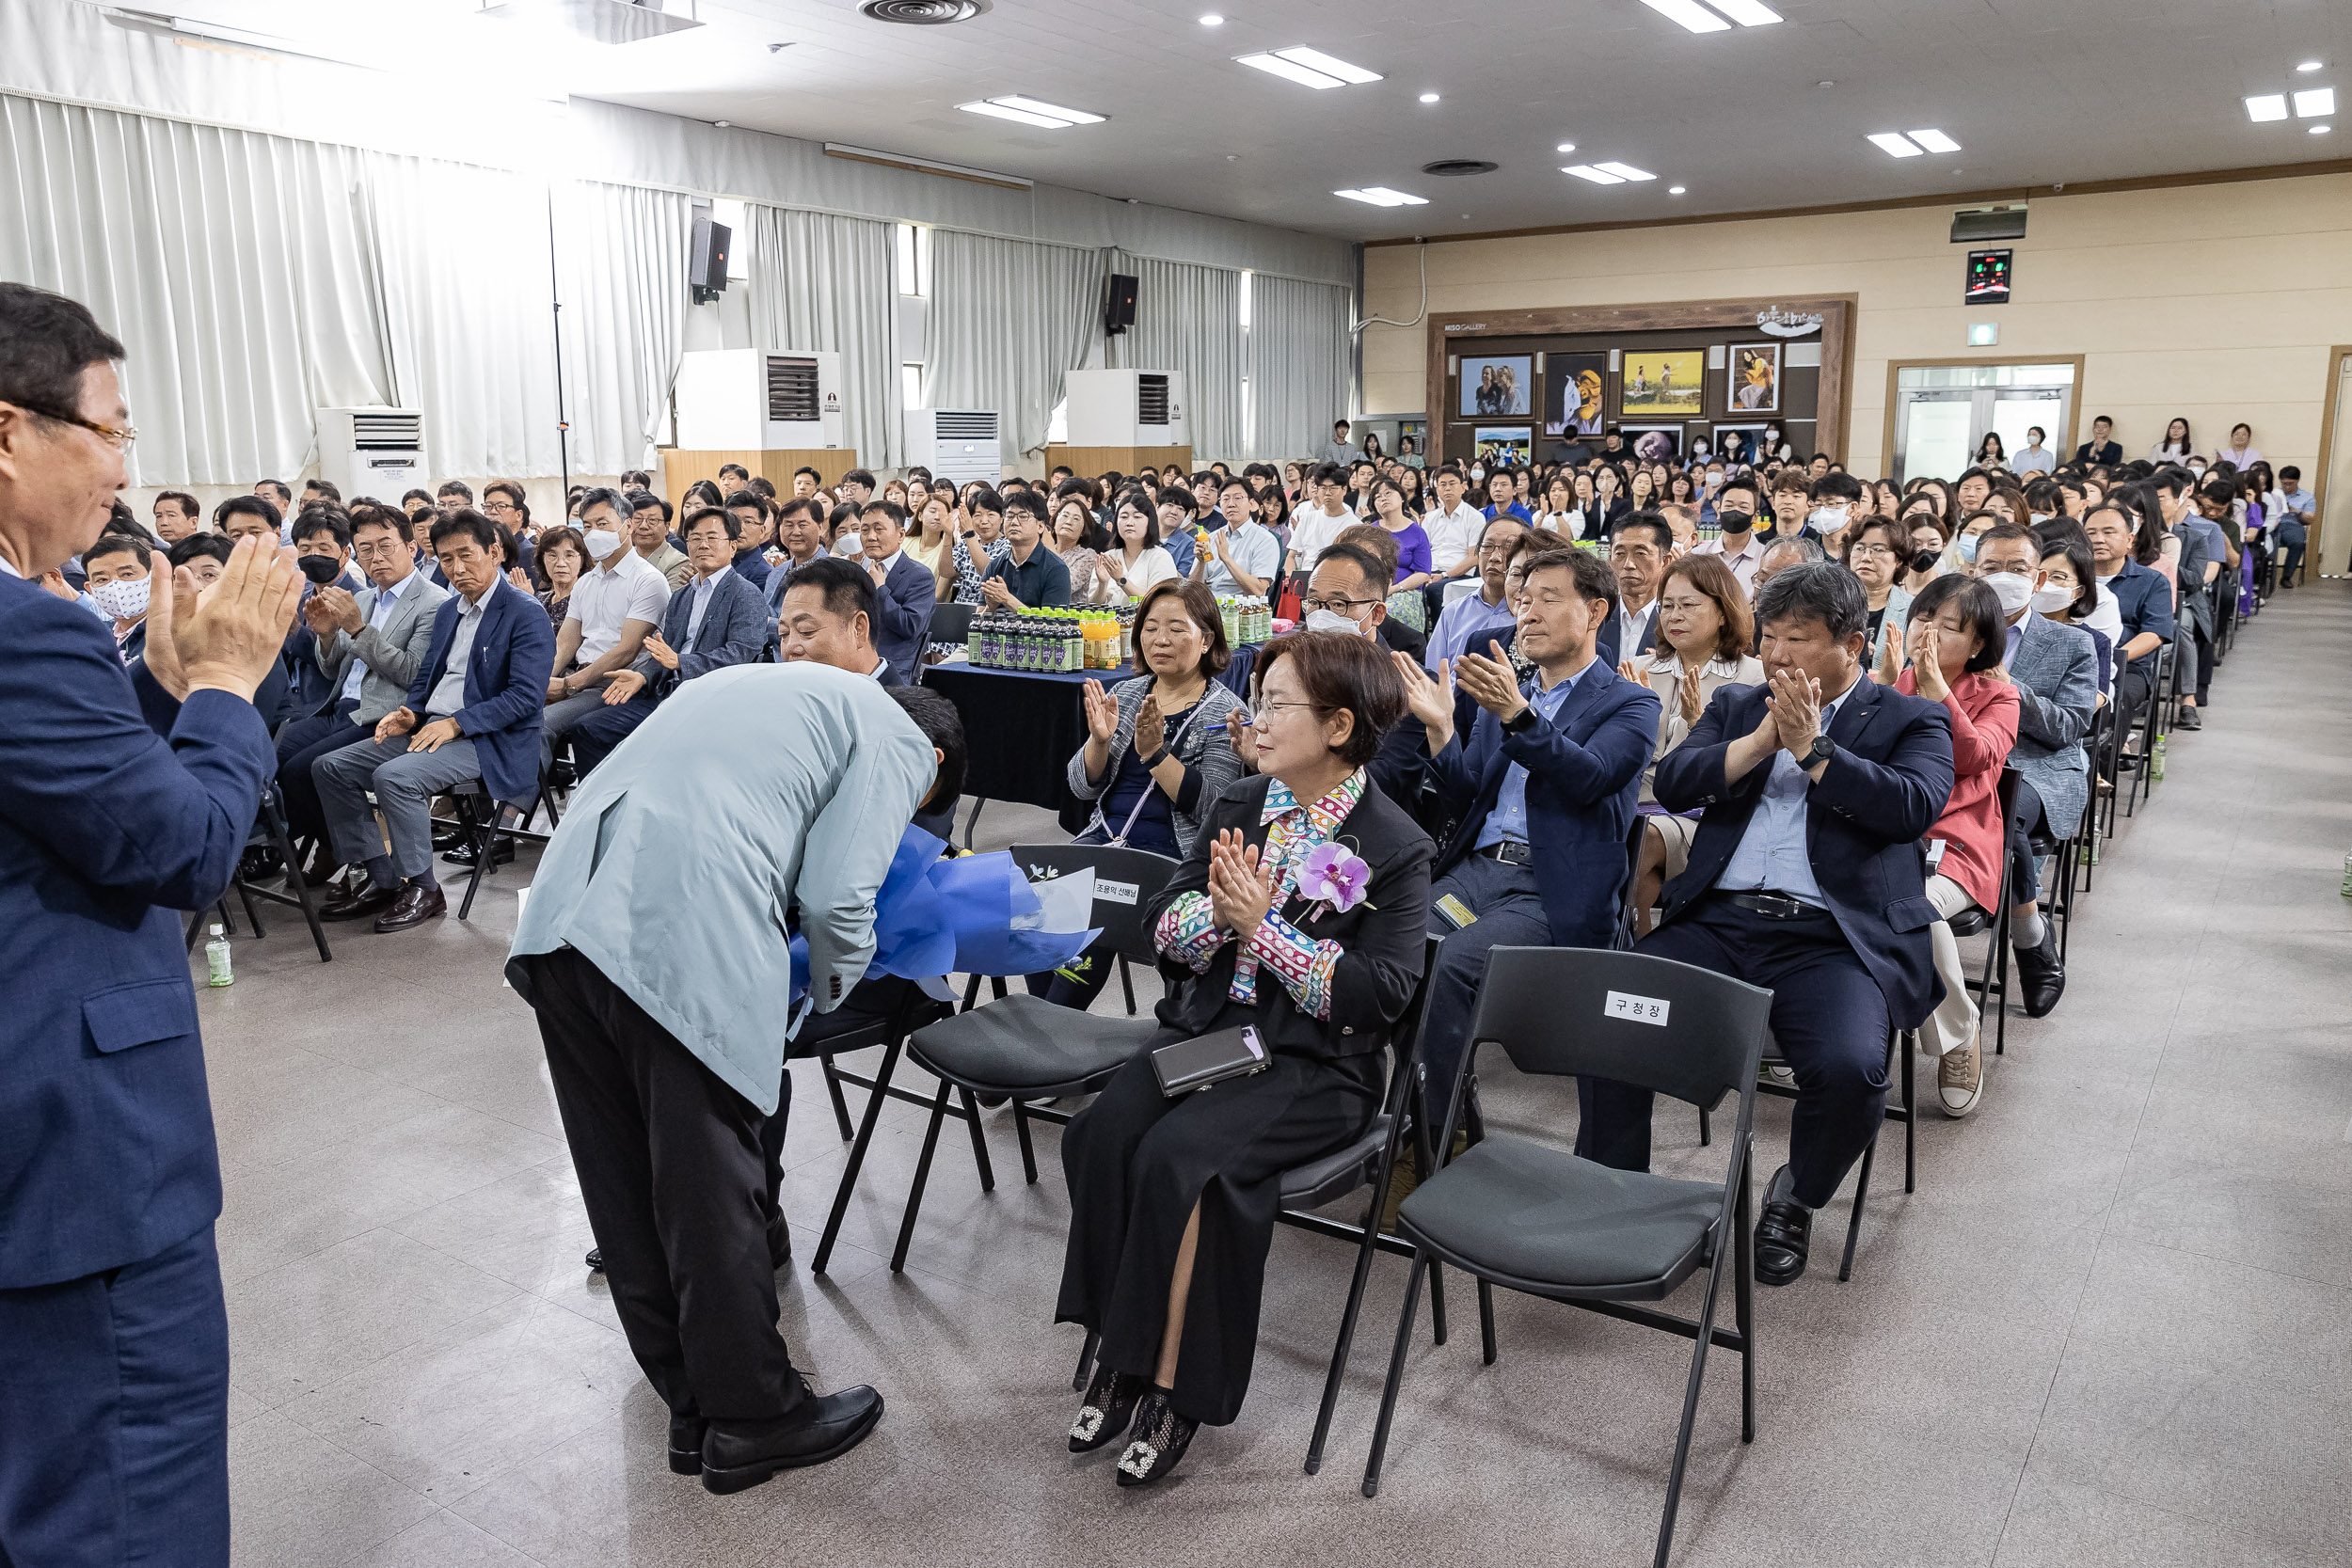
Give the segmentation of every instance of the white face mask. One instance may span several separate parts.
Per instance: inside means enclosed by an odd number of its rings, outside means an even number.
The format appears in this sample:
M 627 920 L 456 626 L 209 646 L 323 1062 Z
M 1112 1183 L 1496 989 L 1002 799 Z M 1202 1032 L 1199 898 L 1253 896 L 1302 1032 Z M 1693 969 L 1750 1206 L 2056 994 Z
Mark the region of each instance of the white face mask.
M 1842 528 L 1847 521 L 1848 510 L 1845 506 L 1815 508 L 1808 515 L 1807 522 L 1816 529 L 1825 531 Z
M 1980 579 L 1994 592 L 2005 616 L 2011 616 L 2026 609 L 2034 595 L 2033 576 L 2008 572 L 1988 573 Z
M 2076 596 L 2074 591 L 2060 585 L 2046 585 L 2032 592 L 2026 603 L 2033 611 L 2043 614 L 2053 614 L 2067 609 L 2074 603 Z
M 612 530 L 592 528 L 585 531 L 583 536 L 586 546 L 595 563 L 601 563 L 620 547 L 620 536 Z
M 1486 477 L 1486 470 L 1482 465 L 1473 465 L 1470 470 L 1470 477 L 1473 483 L 1479 483 L 1484 481 Z
M 1305 629 L 1311 631 L 1328 632 L 1359 637 L 1371 635 L 1362 623 L 1334 610 L 1318 608 L 1309 612 L 1303 624 Z
M 143 577 L 92 585 L 88 590 L 93 600 L 111 617 L 118 620 L 131 620 L 146 612 L 150 604 L 151 579 Z

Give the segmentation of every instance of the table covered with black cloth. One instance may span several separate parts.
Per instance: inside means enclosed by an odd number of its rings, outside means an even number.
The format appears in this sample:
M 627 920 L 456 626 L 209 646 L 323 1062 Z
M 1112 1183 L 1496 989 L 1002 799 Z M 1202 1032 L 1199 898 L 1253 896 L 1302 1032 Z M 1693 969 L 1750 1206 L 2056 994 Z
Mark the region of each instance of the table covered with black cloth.
M 959 710 L 965 731 L 968 760 L 964 794 L 988 800 L 1021 802 L 1066 813 L 1079 806 L 1067 786 L 1065 771 L 1069 758 L 1084 744 L 1087 735 L 1082 690 L 1086 679 L 1099 680 L 1107 688 L 1134 676 L 1133 667 L 1073 673 L 1039 673 L 989 669 L 957 662 L 927 667 L 922 684 L 946 697 Z

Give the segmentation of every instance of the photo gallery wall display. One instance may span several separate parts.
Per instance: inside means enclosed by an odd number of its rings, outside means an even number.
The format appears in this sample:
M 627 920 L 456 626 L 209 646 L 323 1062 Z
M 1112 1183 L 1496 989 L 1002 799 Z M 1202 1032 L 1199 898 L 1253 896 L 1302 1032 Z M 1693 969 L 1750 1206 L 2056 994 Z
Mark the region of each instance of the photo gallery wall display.
M 1626 351 L 1622 352 L 1619 414 L 1626 419 L 1648 418 L 1680 420 L 1703 418 L 1706 349 Z
M 1675 464 L 1680 461 L 1683 451 L 1683 431 L 1681 425 L 1626 425 L 1619 426 L 1627 449 L 1639 462 Z
M 1752 465 L 1756 461 L 1756 454 L 1770 426 L 1760 423 L 1717 423 L 1712 426 L 1712 447 L 1715 453 L 1726 462 Z
M 1776 342 L 1747 342 L 1727 345 L 1729 372 L 1725 413 L 1730 416 L 1780 413 L 1782 405 L 1782 345 Z
M 1532 414 L 1534 358 L 1532 354 L 1484 356 L 1463 354 L 1459 359 L 1459 416 L 1468 419 L 1525 418 Z
M 1523 467 L 1530 465 L 1533 446 L 1531 431 L 1526 427 L 1473 427 L 1473 450 L 1476 460 L 1491 470 L 1500 466 Z
M 1547 356 L 1545 371 L 1546 435 L 1556 436 L 1595 436 L 1602 434 L 1606 421 L 1608 354 L 1604 353 L 1553 353 Z

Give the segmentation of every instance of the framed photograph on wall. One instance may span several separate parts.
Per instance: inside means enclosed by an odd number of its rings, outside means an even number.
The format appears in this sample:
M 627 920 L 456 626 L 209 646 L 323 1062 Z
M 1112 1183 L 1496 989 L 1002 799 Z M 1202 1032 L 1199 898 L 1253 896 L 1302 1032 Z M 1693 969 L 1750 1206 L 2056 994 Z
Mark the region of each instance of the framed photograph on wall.
M 1605 420 L 1607 355 L 1603 353 L 1551 353 L 1546 357 L 1544 434 L 1556 436 L 1602 435 Z
M 1729 377 L 1725 412 L 1733 417 L 1782 411 L 1782 345 L 1777 342 L 1748 342 L 1728 345 Z
M 1489 356 L 1465 354 L 1459 355 L 1459 416 L 1465 419 L 1532 416 L 1534 357 L 1528 354 Z
M 1496 427 L 1478 426 L 1473 428 L 1473 458 L 1490 470 L 1499 466 L 1527 467 L 1531 461 L 1532 434 L 1528 426 Z
M 1703 401 L 1705 349 L 1658 351 L 1624 351 L 1622 357 L 1620 414 L 1626 418 L 1648 417 L 1681 420 L 1704 417 Z
M 1683 448 L 1683 433 L 1681 425 L 1627 425 L 1619 427 L 1627 448 L 1640 462 L 1676 464 L 1680 461 Z
M 1727 464 L 1755 465 L 1759 446 L 1769 427 L 1762 423 L 1716 423 L 1711 428 L 1713 452 Z

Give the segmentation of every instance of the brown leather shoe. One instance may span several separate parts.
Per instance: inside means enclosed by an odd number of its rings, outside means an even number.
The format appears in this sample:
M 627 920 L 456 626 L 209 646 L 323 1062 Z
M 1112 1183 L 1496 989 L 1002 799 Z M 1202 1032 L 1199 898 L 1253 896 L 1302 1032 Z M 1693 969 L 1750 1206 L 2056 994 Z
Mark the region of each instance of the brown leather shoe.
M 447 909 L 446 898 L 439 888 L 425 889 L 411 885 L 404 888 L 393 904 L 375 920 L 373 929 L 382 935 L 406 929 L 442 915 Z
M 382 889 L 367 884 L 357 893 L 333 898 L 320 909 L 319 913 L 323 921 L 349 921 L 373 916 L 393 906 L 402 895 L 403 889 Z

